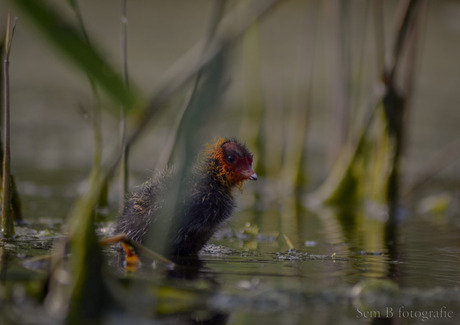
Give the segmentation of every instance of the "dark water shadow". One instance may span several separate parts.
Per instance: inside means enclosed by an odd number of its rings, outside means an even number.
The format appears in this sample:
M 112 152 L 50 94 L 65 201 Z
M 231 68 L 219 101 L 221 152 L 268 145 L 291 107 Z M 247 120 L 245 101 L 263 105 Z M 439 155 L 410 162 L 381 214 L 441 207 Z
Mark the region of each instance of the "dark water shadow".
M 229 313 L 213 310 L 209 306 L 209 299 L 220 290 L 221 286 L 216 275 L 205 272 L 207 263 L 196 255 L 175 257 L 171 259 L 176 263 L 171 267 L 156 263 L 146 257 L 141 257 L 141 267 L 134 273 L 126 272 L 124 256 L 122 250 L 117 250 L 116 254 L 111 254 L 110 266 L 119 277 L 121 283 L 131 291 L 129 295 L 135 297 L 135 301 L 126 300 L 121 304 L 127 312 L 138 316 L 136 310 L 140 310 L 135 304 L 151 300 L 152 290 L 155 292 L 154 305 L 148 306 L 145 310 L 141 310 L 141 314 L 150 314 L 149 319 L 153 319 L 161 324 L 226 324 L 230 316 Z

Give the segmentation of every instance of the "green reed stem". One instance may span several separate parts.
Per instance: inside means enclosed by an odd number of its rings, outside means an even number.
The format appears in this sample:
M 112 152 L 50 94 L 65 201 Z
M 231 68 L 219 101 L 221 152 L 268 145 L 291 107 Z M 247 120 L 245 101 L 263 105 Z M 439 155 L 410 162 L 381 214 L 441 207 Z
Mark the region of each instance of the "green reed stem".
M 3 158 L 2 173 L 3 177 L 2 184 L 2 222 L 1 229 L 2 235 L 6 238 L 11 238 L 15 235 L 14 226 L 14 217 L 11 202 L 11 168 L 10 145 L 10 118 L 9 69 L 9 58 L 11 50 L 12 41 L 14 34 L 17 19 L 14 20 L 12 28 L 11 25 L 10 15 L 8 13 L 5 43 L 5 49 L 3 65 L 4 104 L 3 109 L 3 136 L 4 140 L 3 147 Z
M 95 101 L 94 105 L 92 107 L 92 124 L 94 140 L 94 166 L 100 168 L 102 157 L 102 141 L 101 118 L 101 105 L 100 98 L 95 78 L 88 73 L 86 73 Z M 69 2 L 75 13 L 78 23 L 80 29 L 87 44 L 87 45 L 91 47 L 91 42 L 85 26 L 79 5 L 78 0 L 70 0 Z M 107 207 L 108 203 L 108 188 L 107 183 L 99 196 L 98 208 L 103 208 Z
M 120 191 L 119 210 L 122 211 L 125 203 L 125 197 L 129 189 L 129 147 L 126 142 L 127 131 L 126 118 L 126 108 L 122 106 L 120 121 L 120 146 L 123 153 L 121 164 L 120 187 Z M 127 6 L 126 0 L 121 0 L 121 47 L 122 73 L 124 81 L 127 88 L 129 88 L 127 47 L 127 23 L 128 25 L 126 5 Z
M 191 107 L 197 95 L 198 88 L 202 75 L 202 70 L 198 70 L 194 79 L 191 93 L 184 107 L 180 112 L 173 126 L 171 134 L 165 147 L 163 150 L 157 165 L 158 168 L 163 168 L 172 163 L 174 149 L 177 148 L 179 139 L 178 135 L 181 128 L 186 121 L 184 121 L 184 117 Z M 215 2 L 211 16 L 211 18 L 204 37 L 202 52 L 204 53 L 215 35 L 218 26 L 223 16 L 226 0 L 220 0 Z

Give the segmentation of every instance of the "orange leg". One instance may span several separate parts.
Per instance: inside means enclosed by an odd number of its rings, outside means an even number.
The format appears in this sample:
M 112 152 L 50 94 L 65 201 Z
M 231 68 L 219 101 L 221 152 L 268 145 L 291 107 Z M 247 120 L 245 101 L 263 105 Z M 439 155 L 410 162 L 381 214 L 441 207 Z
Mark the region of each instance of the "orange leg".
M 120 234 L 113 237 L 107 238 L 100 241 L 100 244 L 104 245 L 108 245 L 120 242 L 125 253 L 126 269 L 133 272 L 137 270 L 140 265 L 140 261 L 136 251 L 141 252 L 149 256 L 155 260 L 160 261 L 172 267 L 176 264 L 175 263 L 155 252 L 150 250 L 144 246 L 132 240 L 124 234 Z
M 136 272 L 139 267 L 141 263 L 133 247 L 123 241 L 120 241 L 121 245 L 126 254 L 125 257 L 126 267 L 125 267 L 128 272 Z

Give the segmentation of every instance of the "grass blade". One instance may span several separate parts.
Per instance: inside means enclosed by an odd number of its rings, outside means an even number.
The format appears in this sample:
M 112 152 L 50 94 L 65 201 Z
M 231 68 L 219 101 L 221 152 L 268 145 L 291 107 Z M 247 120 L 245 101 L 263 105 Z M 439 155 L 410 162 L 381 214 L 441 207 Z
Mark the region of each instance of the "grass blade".
M 104 59 L 103 55 L 90 46 L 78 29 L 62 19 L 62 15 L 50 5 L 43 1 L 31 0 L 15 0 L 14 4 L 21 9 L 24 14 L 37 26 L 50 41 L 55 46 L 63 53 L 82 71 L 86 73 L 92 78 L 115 100 L 120 103 L 127 110 L 135 107 L 138 98 L 132 90 L 128 90 L 123 81 L 123 79 Z
M 13 237 L 15 233 L 14 228 L 14 216 L 11 201 L 11 176 L 10 153 L 10 108 L 9 85 L 9 59 L 12 41 L 16 24 L 16 19 L 11 28 L 10 14 L 8 14 L 6 31 L 5 46 L 5 50 L 3 64 L 3 84 L 4 88 L 3 123 L 3 134 L 4 138 L 3 149 L 2 176 L 3 176 L 2 183 L 2 201 L 1 205 L 2 211 L 1 234 L 6 238 L 10 238 Z

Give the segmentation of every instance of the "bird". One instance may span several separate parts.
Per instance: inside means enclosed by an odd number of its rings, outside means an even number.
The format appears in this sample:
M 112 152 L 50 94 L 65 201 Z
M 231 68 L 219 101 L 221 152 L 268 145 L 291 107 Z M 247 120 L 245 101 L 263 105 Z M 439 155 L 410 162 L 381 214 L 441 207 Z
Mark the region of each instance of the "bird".
M 177 199 L 175 210 L 179 221 L 177 227 L 173 227 L 167 237 L 168 257 L 175 257 L 197 255 L 223 222 L 230 218 L 236 206 L 234 195 L 235 189 L 242 189 L 244 182 L 248 180 L 257 180 L 258 176 L 253 169 L 253 156 L 244 144 L 235 139 L 219 138 L 213 144 L 208 146 L 193 170 L 189 179 L 185 181 L 186 187 L 179 193 L 184 193 L 183 197 Z M 144 244 L 152 227 L 159 226 L 162 222 L 161 218 L 174 218 L 164 214 L 167 197 L 166 193 L 173 179 L 173 172 L 169 170 L 158 173 L 142 185 L 140 191 L 136 192 L 126 201 L 125 206 L 116 226 L 116 232 L 124 235 L 136 242 Z

